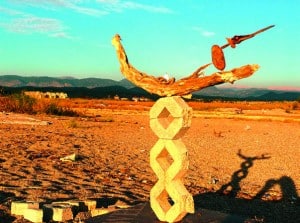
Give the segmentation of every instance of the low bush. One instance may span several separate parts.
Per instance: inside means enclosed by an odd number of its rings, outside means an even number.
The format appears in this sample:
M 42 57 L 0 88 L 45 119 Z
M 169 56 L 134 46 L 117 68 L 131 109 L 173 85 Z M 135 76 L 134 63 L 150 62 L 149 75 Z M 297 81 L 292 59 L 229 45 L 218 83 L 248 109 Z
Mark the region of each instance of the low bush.
M 80 115 L 77 112 L 69 108 L 60 106 L 53 100 L 38 100 L 26 95 L 22 93 L 18 94 L 15 94 L 7 96 L 3 97 L 5 96 L 0 97 L 0 111 L 8 112 L 23 113 L 32 114 L 41 113 L 45 113 L 50 115 L 67 116 L 75 117 Z
M 299 101 L 295 101 L 292 105 L 292 109 L 295 110 L 300 109 L 300 101 L 298 102 Z
M 68 116 L 75 117 L 80 115 L 75 111 L 72 111 L 74 110 L 68 108 L 64 108 L 59 106 L 55 103 L 51 102 L 53 103 L 51 103 L 46 107 L 44 112 L 47 114 L 62 116 Z
M 36 102 L 36 100 L 35 99 L 28 96 L 24 94 L 15 94 L 5 97 L 1 97 L 0 104 L 0 109 L 3 111 L 8 112 L 23 113 L 34 114 L 37 112 L 34 110 L 34 106 Z

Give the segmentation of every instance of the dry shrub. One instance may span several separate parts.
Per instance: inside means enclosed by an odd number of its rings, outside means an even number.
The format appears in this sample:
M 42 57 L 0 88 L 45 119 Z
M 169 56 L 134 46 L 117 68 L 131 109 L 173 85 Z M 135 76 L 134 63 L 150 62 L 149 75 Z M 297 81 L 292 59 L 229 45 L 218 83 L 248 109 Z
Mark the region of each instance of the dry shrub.
M 49 105 L 45 108 L 44 112 L 47 114 L 52 115 L 64 116 L 68 116 L 75 117 L 80 115 L 75 111 L 71 110 L 73 109 L 61 107 L 57 105 L 58 104 L 51 102 L 53 103 L 47 104 Z
M 4 97 L 0 97 L 0 111 L 10 112 L 21 113 L 34 114 L 39 113 L 43 113 L 62 116 L 79 116 L 79 114 L 68 107 L 63 107 L 59 105 L 55 99 L 42 99 L 38 100 L 26 95 L 22 93 L 18 94 L 14 94 L 9 96 Z
M 295 101 L 292 105 L 292 110 L 299 110 L 300 108 L 300 101 L 298 102 L 299 101 Z
M 1 97 L 0 104 L 0 108 L 2 111 L 9 112 L 22 113 L 35 114 L 36 112 L 34 109 L 34 104 L 36 103 L 36 99 L 30 97 L 24 94 L 15 94 L 5 97 Z
M 6 97 L 0 96 L 0 111 L 6 112 L 4 111 L 8 110 L 6 108 L 8 102 L 9 104 L 8 98 Z
M 70 108 L 72 107 L 67 104 L 60 103 L 64 100 L 43 98 L 43 99 L 38 100 L 38 104 L 37 102 L 35 109 L 36 107 L 37 112 L 41 113 L 45 113 L 50 115 L 67 116 L 75 117 L 80 116 L 80 114 L 72 109 Z
M 34 106 L 34 110 L 38 112 L 36 113 L 44 113 L 47 109 L 47 108 L 51 102 L 51 99 L 38 99 Z

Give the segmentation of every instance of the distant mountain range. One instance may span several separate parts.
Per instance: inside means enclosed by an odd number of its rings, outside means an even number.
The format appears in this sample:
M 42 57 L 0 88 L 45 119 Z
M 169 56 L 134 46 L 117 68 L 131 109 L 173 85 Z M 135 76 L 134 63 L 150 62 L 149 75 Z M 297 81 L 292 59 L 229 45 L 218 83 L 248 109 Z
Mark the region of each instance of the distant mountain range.
M 53 77 L 28 77 L 13 75 L 4 75 L 0 77 L 0 85 L 2 90 L 8 94 L 25 90 L 54 91 L 62 91 L 67 93 L 69 97 L 102 98 L 112 97 L 118 95 L 121 97 L 128 97 L 128 98 L 136 96 L 141 97 L 146 97 L 154 99 L 158 97 L 150 94 L 141 88 L 137 87 L 127 80 L 115 81 L 110 79 L 92 78 L 88 78 L 78 79 L 70 77 L 55 78 Z M 207 100 L 246 100 L 279 101 L 285 100 L 289 101 L 300 100 L 300 91 L 290 91 L 272 90 L 264 88 L 222 88 L 213 86 L 215 87 L 209 87 L 197 92 L 193 92 L 193 98 Z
M 228 100 L 239 100 L 260 101 L 291 101 L 300 100 L 300 91 L 290 91 L 272 90 L 265 88 L 227 88 L 213 87 L 209 87 L 195 93 L 195 97 L 199 97 L 219 99 Z
M 75 79 L 77 78 L 67 77 L 58 78 L 50 77 L 45 77 L 41 76 L 37 77 L 33 76 L 29 77 L 26 77 L 14 75 L 4 75 L 0 77 L 0 86 L 13 87 L 69 87 L 79 87 L 94 88 L 99 87 L 118 86 L 122 86 L 128 88 L 132 87 L 134 85 L 127 85 L 131 82 L 124 80 L 120 81 L 116 81 L 109 79 L 91 78 Z

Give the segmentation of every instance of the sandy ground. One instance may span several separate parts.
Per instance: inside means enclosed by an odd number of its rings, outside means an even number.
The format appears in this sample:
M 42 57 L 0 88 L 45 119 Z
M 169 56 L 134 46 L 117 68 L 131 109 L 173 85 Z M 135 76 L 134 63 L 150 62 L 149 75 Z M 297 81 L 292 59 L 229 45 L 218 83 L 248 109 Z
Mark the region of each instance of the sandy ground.
M 13 223 L 27 222 L 22 218 L 10 215 L 10 207 L 11 201 L 23 199 L 41 201 L 55 201 L 67 199 L 97 199 L 98 203 L 120 200 L 132 205 L 149 200 L 149 191 L 157 180 L 149 165 L 149 151 L 157 140 L 149 125 L 148 111 L 128 111 L 99 109 L 98 114 L 88 118 L 76 117 L 62 117 L 39 115 L 34 116 L 9 114 L 0 114 L 0 223 Z M 215 117 L 206 117 L 195 111 L 191 127 L 182 139 L 189 151 L 190 169 L 186 175 L 185 184 L 188 190 L 194 197 L 196 207 L 247 216 L 259 222 L 300 222 L 300 173 L 299 169 L 300 151 L 300 122 L 276 120 L 260 120 Z M 78 160 L 74 162 L 64 162 L 59 159 L 74 153 L 78 154 Z

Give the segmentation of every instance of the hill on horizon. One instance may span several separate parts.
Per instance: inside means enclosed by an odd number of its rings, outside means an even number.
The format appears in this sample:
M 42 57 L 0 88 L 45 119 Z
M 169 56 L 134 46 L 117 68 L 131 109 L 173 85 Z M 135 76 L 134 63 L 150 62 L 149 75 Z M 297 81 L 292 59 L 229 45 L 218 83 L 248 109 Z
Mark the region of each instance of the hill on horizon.
M 141 97 L 147 97 L 153 99 L 158 98 L 158 96 L 153 95 L 134 85 L 126 79 L 124 79 L 117 81 L 109 79 L 93 78 L 84 78 L 80 79 L 72 77 L 59 77 L 35 76 L 27 77 L 15 75 L 2 75 L 0 78 L 0 85 L 7 93 L 25 90 L 38 91 L 62 91 L 67 93 L 69 97 L 79 97 L 102 98 L 112 97 L 117 94 L 121 97 L 132 97 L 136 96 Z M 285 100 L 289 101 L 300 100 L 300 91 L 289 91 L 271 90 L 264 88 L 245 88 L 241 89 L 237 88 L 222 88 L 214 86 L 213 87 L 209 87 L 193 93 L 193 98 L 197 99 L 212 100 L 244 100 L 281 101 Z

